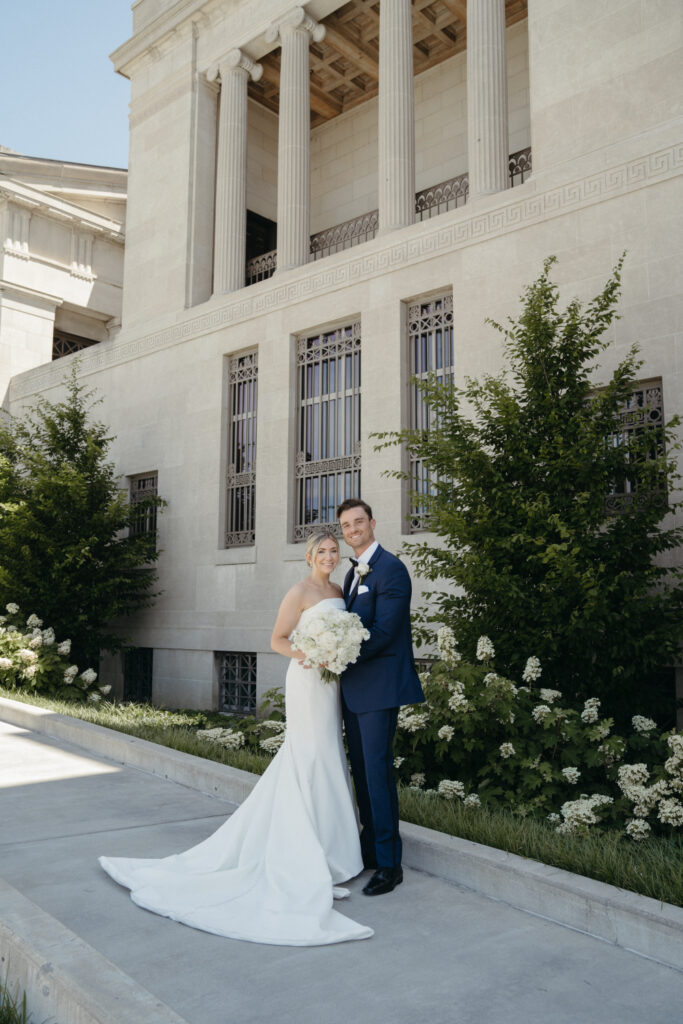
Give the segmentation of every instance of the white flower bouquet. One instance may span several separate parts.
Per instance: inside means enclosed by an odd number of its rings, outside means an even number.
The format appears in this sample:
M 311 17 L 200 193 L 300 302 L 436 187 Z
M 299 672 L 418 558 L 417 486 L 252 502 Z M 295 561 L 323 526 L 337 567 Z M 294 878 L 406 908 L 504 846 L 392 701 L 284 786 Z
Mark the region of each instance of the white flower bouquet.
M 347 666 L 357 660 L 362 642 L 370 637 L 369 631 L 364 627 L 360 618 L 357 614 L 348 611 L 328 609 L 307 617 L 302 628 L 294 630 L 289 638 L 293 648 L 301 651 L 305 656 L 303 664 L 308 667 L 320 667 L 322 680 L 326 682 L 337 681 Z

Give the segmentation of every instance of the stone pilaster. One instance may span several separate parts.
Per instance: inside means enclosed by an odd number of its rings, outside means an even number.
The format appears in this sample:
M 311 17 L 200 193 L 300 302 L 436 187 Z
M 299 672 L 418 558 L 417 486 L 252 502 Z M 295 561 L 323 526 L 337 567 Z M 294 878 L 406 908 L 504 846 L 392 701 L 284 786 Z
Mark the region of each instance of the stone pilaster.
M 243 287 L 245 283 L 246 239 L 247 112 L 247 86 L 249 77 L 257 81 L 262 75 L 262 65 L 255 64 L 238 49 L 233 49 L 206 74 L 209 80 L 221 79 L 217 154 L 213 293 L 228 293 Z
M 266 34 L 267 43 L 274 43 L 279 37 L 281 44 L 278 155 L 277 267 L 280 272 L 307 263 L 310 243 L 310 119 L 309 46 L 311 37 L 318 42 L 324 38 L 325 28 L 308 16 L 302 7 L 296 7 L 276 24 L 270 26 Z
M 505 0 L 467 0 L 467 78 L 469 186 L 471 199 L 505 190 L 508 186 L 508 122 Z
M 378 131 L 379 151 L 378 158 L 379 232 L 383 233 L 412 224 L 415 219 L 415 151 L 412 16 L 411 0 L 381 0 L 380 12 Z

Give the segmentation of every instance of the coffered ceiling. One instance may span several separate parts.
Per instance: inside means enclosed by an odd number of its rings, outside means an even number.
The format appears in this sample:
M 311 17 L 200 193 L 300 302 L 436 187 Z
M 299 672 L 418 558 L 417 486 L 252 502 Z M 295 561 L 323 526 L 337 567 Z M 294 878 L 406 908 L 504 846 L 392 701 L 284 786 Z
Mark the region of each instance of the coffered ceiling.
M 310 43 L 311 126 L 315 127 L 377 95 L 379 68 L 379 14 L 380 0 L 352 0 L 322 20 L 327 32 L 322 43 Z M 466 0 L 413 0 L 414 74 L 418 74 L 466 49 Z M 278 112 L 279 98 L 280 53 L 278 49 L 260 58 L 264 74 L 260 81 L 249 85 L 250 96 L 274 112 Z M 506 0 L 506 18 L 508 26 L 527 17 L 527 0 Z

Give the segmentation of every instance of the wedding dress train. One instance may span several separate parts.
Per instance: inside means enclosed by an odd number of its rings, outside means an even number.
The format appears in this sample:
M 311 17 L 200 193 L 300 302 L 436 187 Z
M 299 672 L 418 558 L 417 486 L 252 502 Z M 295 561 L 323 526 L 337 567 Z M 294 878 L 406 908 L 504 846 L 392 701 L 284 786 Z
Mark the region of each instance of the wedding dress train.
M 102 867 L 118 883 L 130 889 L 132 900 L 141 907 L 204 931 L 248 941 L 282 945 L 319 945 L 371 937 L 374 931 L 333 910 L 333 886 L 360 873 L 363 869 L 357 822 L 342 737 L 339 684 L 323 682 L 317 669 L 305 669 L 292 660 L 286 675 L 287 728 L 284 743 L 248 798 L 212 836 L 186 852 L 161 859 L 98 858 Z M 343 598 L 332 598 L 313 605 L 344 608 Z M 334 896 L 348 896 L 348 890 L 334 889 Z M 300 625 L 312 609 L 302 612 Z

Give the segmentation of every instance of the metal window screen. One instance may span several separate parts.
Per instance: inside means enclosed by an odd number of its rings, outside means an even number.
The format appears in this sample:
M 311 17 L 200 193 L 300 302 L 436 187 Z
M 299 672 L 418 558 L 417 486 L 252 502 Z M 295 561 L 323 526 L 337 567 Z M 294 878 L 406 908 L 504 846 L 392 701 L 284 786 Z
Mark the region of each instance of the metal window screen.
M 297 424 L 295 541 L 303 541 L 317 525 L 326 524 L 337 530 L 336 508 L 345 498 L 360 495 L 361 480 L 360 430 L 361 426 L 361 344 L 360 323 L 354 323 L 316 335 L 300 337 L 297 341 Z
M 123 697 L 124 701 L 132 701 L 138 703 L 150 703 L 152 698 L 153 662 L 153 648 L 132 648 L 124 652 L 124 674 Z
M 416 383 L 431 374 L 441 381 L 447 383 L 453 383 L 454 356 L 453 345 L 453 300 L 451 294 L 442 294 L 426 301 L 410 304 L 407 311 L 410 379 L 409 411 L 409 423 L 411 430 L 428 431 L 437 425 L 435 415 L 430 409 Z M 427 529 L 427 504 L 422 496 L 432 494 L 435 481 L 422 459 L 409 452 L 409 489 L 411 493 L 409 510 L 408 531 L 412 533 Z
M 225 547 L 232 547 L 253 545 L 255 541 L 255 488 L 258 368 L 256 350 L 248 353 L 232 357 L 229 363 L 229 387 L 228 408 L 229 422 L 226 518 Z
M 55 329 L 53 336 L 52 361 L 82 350 L 98 343 L 95 341 L 57 329 Z
M 257 668 L 257 653 L 231 652 L 218 653 L 219 663 L 220 693 L 220 711 L 245 714 L 255 713 L 257 709 L 256 694 Z
M 649 457 L 653 459 L 661 457 L 664 453 L 663 425 L 664 419 L 662 378 L 653 378 L 638 383 L 627 400 L 619 411 L 619 425 L 610 438 L 610 442 L 614 447 L 628 442 L 629 437 L 648 431 L 651 440 Z M 633 499 L 636 489 L 634 481 L 626 477 L 615 482 L 606 498 L 606 509 L 608 513 L 617 513 L 623 510 Z M 668 501 L 665 479 L 652 498 L 665 506 Z
M 130 485 L 130 503 L 133 507 L 134 513 L 130 528 L 131 535 L 137 535 L 156 532 L 157 524 L 157 507 L 141 508 L 136 512 L 134 507 L 144 500 L 157 495 L 158 473 L 154 472 L 129 477 Z

